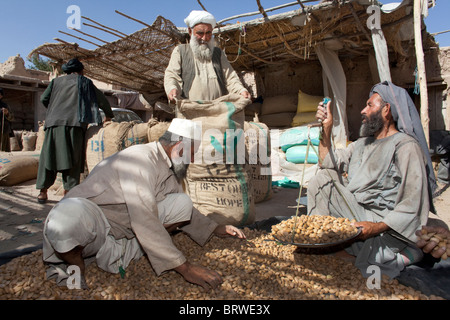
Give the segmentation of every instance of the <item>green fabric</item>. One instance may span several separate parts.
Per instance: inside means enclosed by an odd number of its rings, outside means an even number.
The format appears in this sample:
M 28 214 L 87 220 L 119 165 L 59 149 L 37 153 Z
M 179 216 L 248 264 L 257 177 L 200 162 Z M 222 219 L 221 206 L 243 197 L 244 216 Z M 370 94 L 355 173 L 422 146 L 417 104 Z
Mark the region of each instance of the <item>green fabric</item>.
M 63 173 L 63 178 L 64 188 L 68 190 L 75 185 L 79 183 L 80 175 L 84 171 L 85 157 L 84 143 L 85 135 L 85 131 L 79 127 L 72 127 L 59 126 L 46 128 L 44 142 L 41 151 L 36 186 L 37 189 L 49 188 L 54 183 L 58 172 Z

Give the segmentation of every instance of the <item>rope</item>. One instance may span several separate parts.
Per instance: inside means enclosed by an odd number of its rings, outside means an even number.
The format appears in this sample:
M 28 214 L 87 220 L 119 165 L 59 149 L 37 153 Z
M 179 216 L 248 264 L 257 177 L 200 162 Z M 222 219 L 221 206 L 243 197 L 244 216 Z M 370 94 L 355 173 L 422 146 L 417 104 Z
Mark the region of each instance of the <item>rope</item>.
M 305 159 L 304 161 L 302 175 L 299 192 L 296 209 L 296 212 L 294 220 L 294 225 L 292 231 L 292 243 L 294 243 L 296 226 L 297 222 L 298 215 L 300 203 L 300 200 L 304 182 L 304 175 L 308 157 L 310 146 L 317 156 L 319 164 L 321 165 L 323 161 L 314 145 L 311 143 L 310 130 L 313 125 L 308 125 L 307 144 Z M 346 205 L 354 219 L 357 220 L 356 217 L 346 199 L 341 192 L 337 186 L 328 169 L 325 169 L 329 176 L 335 188 L 343 199 Z
M 239 21 L 236 23 L 239 23 L 239 31 L 240 29 L 239 38 L 238 49 L 238 53 L 236 57 L 233 61 L 230 61 L 230 63 L 233 63 L 237 61 L 242 53 L 241 45 L 242 43 L 242 38 L 244 39 L 244 43 L 246 43 L 245 39 L 246 35 L 246 31 L 245 24 L 243 27 Z

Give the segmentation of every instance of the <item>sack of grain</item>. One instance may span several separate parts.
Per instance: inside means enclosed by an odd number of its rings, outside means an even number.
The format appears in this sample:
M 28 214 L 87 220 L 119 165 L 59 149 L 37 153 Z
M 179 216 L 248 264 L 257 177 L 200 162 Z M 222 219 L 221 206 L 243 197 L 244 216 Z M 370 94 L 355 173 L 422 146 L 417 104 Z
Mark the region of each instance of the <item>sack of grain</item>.
M 12 136 L 14 137 L 10 137 L 10 150 L 13 151 L 20 151 L 21 149 L 18 141 L 16 137 L 17 136 Z
M 297 112 L 292 121 L 291 126 L 294 127 L 299 126 L 317 121 L 315 117 L 317 109 L 318 104 L 322 101 L 323 97 L 321 96 L 317 96 L 309 95 L 299 90 L 298 95 L 298 101 Z
M 282 113 L 277 113 L 259 116 L 259 120 L 267 125 L 268 127 L 273 128 L 283 128 L 290 127 L 292 123 L 293 119 L 296 114 L 295 112 L 280 112 Z
M 293 118 L 291 124 L 292 127 L 302 126 L 308 124 L 315 122 L 317 122 L 316 116 L 316 112 L 300 112 L 302 113 L 297 113 Z
M 185 183 L 186 191 L 190 196 L 196 208 L 203 214 L 222 224 L 230 224 L 238 226 L 250 224 L 255 220 L 255 211 L 252 184 L 248 168 L 245 164 L 244 107 L 250 102 L 239 95 L 231 94 L 212 101 L 197 101 L 181 100 L 177 105 L 177 117 L 189 119 L 200 122 L 202 129 L 202 141 L 195 158 L 195 163 L 189 165 Z M 231 131 L 233 137 L 229 136 Z
M 144 144 L 149 142 L 148 137 L 148 131 L 150 127 L 150 123 L 148 122 L 146 123 L 138 123 L 133 125 L 128 131 L 126 140 L 124 142 L 124 146 L 122 147 L 126 148 L 133 145 L 140 144 Z
M 126 141 L 129 129 L 133 126 L 132 122 L 107 122 L 100 126 L 90 126 L 87 131 L 86 136 L 86 159 L 89 173 L 101 161 L 119 151 L 125 149 Z
M 267 115 L 281 113 L 294 113 L 297 111 L 298 99 L 297 94 L 288 94 L 284 95 L 280 95 L 271 97 L 265 97 L 262 106 L 261 115 Z
M 150 125 L 148 129 L 147 136 L 148 134 L 148 141 L 151 142 L 158 141 L 159 138 L 166 132 L 170 125 L 170 122 L 159 122 L 155 120 L 150 120 Z
M 22 144 L 23 146 L 22 151 L 34 151 L 36 146 L 37 132 L 28 131 L 24 131 L 23 133 L 22 131 Z
M 37 135 L 35 151 L 40 151 L 42 148 L 45 136 L 44 126 L 44 122 L 40 121 L 39 123 L 39 127 Z
M 22 133 L 25 131 L 23 130 L 15 130 L 13 131 L 19 145 L 20 150 L 21 150 L 23 146 L 22 145 Z
M 271 163 L 271 155 L 270 132 L 268 127 L 264 123 L 258 122 L 245 122 L 245 134 L 246 140 L 245 142 L 248 155 L 248 159 L 247 161 L 250 173 L 252 179 L 254 200 L 257 203 L 270 199 L 273 195 L 272 186 L 272 176 L 270 171 Z
M 307 145 L 308 141 L 308 135 L 311 142 L 314 146 L 318 146 L 320 142 L 320 128 L 318 127 L 309 128 L 306 126 L 300 126 L 290 129 L 289 129 L 282 133 L 280 137 L 280 146 L 282 151 L 285 152 L 289 148 L 293 146 L 300 145 Z
M 310 146 L 308 151 L 308 146 L 304 145 L 296 145 L 298 146 L 293 146 L 287 149 L 285 153 L 286 153 L 286 160 L 293 163 L 298 164 L 302 164 L 306 161 L 305 160 L 307 156 L 307 163 L 310 164 L 317 164 L 318 162 L 318 156 L 311 146 Z M 316 150 L 318 152 L 317 147 Z
M 315 96 L 307 94 L 299 90 L 298 95 L 298 100 L 297 113 L 310 112 L 316 112 L 318 104 L 323 100 L 323 96 Z
M 0 153 L 0 185 L 5 186 L 12 186 L 29 180 L 36 179 L 38 170 L 39 160 L 39 155 L 26 156 L 18 155 L 14 155 L 7 153 Z

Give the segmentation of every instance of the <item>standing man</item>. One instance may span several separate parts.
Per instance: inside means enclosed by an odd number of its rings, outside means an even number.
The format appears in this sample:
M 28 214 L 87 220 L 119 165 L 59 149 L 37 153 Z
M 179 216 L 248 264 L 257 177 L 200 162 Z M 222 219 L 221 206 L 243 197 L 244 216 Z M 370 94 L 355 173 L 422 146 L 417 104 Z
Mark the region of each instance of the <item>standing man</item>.
M 4 92 L 2 88 L 0 88 L 0 119 L 1 123 L 0 124 L 1 128 L 0 139 L 0 151 L 11 152 L 10 145 L 10 137 L 12 134 L 11 121 L 13 120 L 13 116 L 8 105 L 4 102 L 2 100 L 4 96 Z
M 426 225 L 429 211 L 434 210 L 432 197 L 436 184 L 427 145 L 417 110 L 406 90 L 386 81 L 375 85 L 372 89 L 366 107 L 361 111 L 362 123 L 360 134 L 361 138 L 351 144 L 345 149 L 333 149 L 331 138 L 333 118 L 329 102 L 325 107 L 320 102 L 316 117 L 323 123 L 323 132 L 319 148 L 319 156 L 323 159 L 322 170 L 308 183 L 308 213 L 344 217 L 357 220 L 355 225 L 362 228 L 359 240 L 343 251 L 356 258 L 355 263 L 365 277 L 369 275 L 368 266 L 378 265 L 382 273 L 394 278 L 408 265 L 418 262 L 422 257 L 422 251 L 415 244 L 417 237 L 415 233 L 422 225 Z M 342 173 L 347 173 L 347 179 L 343 178 Z
M 92 123 L 101 124 L 102 120 L 99 108 L 104 111 L 107 121 L 114 117 L 109 103 L 101 91 L 96 88 L 90 79 L 83 76 L 84 65 L 76 58 L 63 65 L 62 69 L 67 75 L 53 79 L 41 97 L 41 101 L 47 110 L 44 128 L 45 136 L 40 156 L 36 187 L 41 192 L 38 196 L 38 203 L 45 203 L 47 199 L 47 189 L 54 184 L 58 171 L 62 173 L 63 186 L 66 193 L 80 182 L 80 174 L 84 172 L 85 162 L 85 133 L 88 125 Z
M 188 165 L 193 160 L 197 137 L 201 136 L 201 128 L 197 128 L 194 121 L 183 119 L 174 119 L 166 133 L 156 142 L 132 146 L 115 154 L 99 163 L 84 181 L 69 192 L 50 212 L 45 223 L 44 232 L 43 260 L 51 266 L 48 274 L 56 277 L 59 283 L 69 276 L 57 266 L 60 262 L 79 266 L 83 279 L 85 267 L 84 259 L 94 257 L 99 267 L 112 273 L 118 273 L 126 269 L 130 262 L 146 254 L 157 275 L 169 270 L 175 270 L 183 276 L 185 280 L 199 285 L 206 289 L 218 286 L 222 281 L 220 275 L 212 270 L 190 263 L 179 249 L 172 243 L 170 233 L 179 228 L 190 235 L 193 240 L 202 245 L 208 241 L 211 235 L 245 237 L 242 231 L 231 225 L 219 225 L 195 209 L 189 196 L 183 192 L 182 182 L 185 176 Z
M 230 93 L 242 94 L 246 99 L 251 99 L 251 96 L 247 89 L 243 86 L 237 74 L 233 69 L 227 58 L 221 49 L 215 46 L 212 32 L 217 23 L 214 16 L 207 12 L 194 10 L 190 14 L 185 20 L 188 27 L 190 38 L 190 44 L 182 44 L 178 46 L 173 50 L 171 58 L 165 73 L 164 84 L 169 101 L 173 101 L 177 98 L 181 98 L 188 99 L 192 101 L 203 100 L 211 101 Z

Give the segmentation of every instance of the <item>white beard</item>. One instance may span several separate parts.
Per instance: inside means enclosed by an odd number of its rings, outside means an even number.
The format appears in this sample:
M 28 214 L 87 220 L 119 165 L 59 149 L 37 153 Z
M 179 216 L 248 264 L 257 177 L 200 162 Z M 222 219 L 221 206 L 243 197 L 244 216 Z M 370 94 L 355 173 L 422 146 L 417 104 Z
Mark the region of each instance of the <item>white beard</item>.
M 190 46 L 193 52 L 195 58 L 202 62 L 207 62 L 212 60 L 213 51 L 214 45 L 214 41 L 212 37 L 210 41 L 209 42 L 200 44 L 196 37 L 195 36 L 191 36 L 190 42 Z

